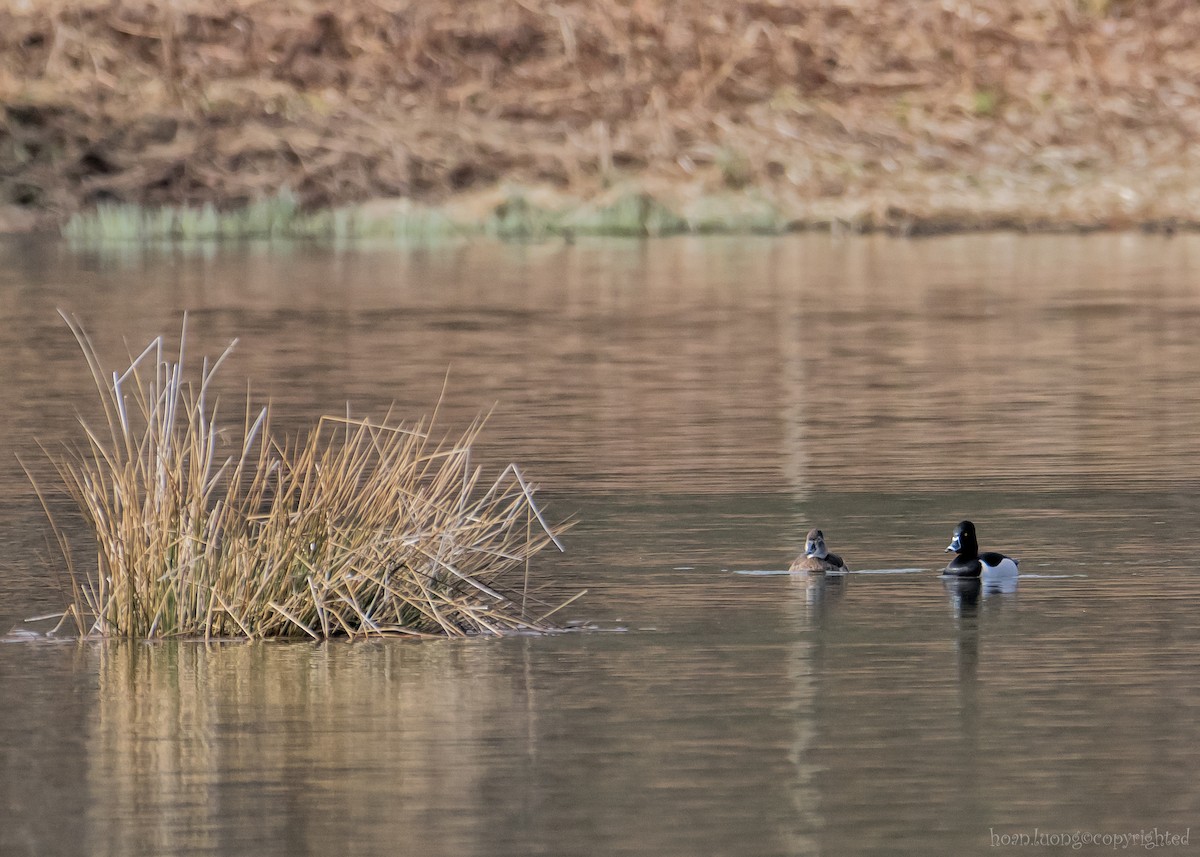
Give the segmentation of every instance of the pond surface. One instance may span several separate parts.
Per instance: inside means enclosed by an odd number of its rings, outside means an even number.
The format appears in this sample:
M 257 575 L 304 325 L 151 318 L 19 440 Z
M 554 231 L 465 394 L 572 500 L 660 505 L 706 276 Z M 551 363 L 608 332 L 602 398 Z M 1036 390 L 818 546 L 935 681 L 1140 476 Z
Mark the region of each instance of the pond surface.
M 986 235 L 918 241 L 821 237 L 451 245 L 430 249 L 268 247 L 74 251 L 60 244 L 0 244 L 0 631 L 61 607 L 44 515 L 17 458 L 42 478 L 50 472 L 39 447 L 79 438 L 76 416 L 96 406 L 84 365 L 57 308 L 78 314 L 113 367 L 160 332 L 175 340 L 186 309 L 190 352 L 197 357 L 241 340 L 224 371 L 233 404 L 251 387 L 295 431 L 327 412 L 429 414 L 446 384 L 439 422 L 453 432 L 495 404 L 482 452 L 494 471 L 515 460 L 540 483 L 552 516 L 579 515 L 562 555 L 542 555 L 536 570 L 566 593 L 589 590 L 564 616 L 601 629 L 557 636 L 418 643 L 128 644 L 0 643 L 0 854 L 7 855 L 679 855 L 1020 854 L 1019 837 L 1153 835 L 1200 835 L 1200 572 L 1196 564 L 1200 474 L 1200 237 Z M 1019 556 L 1023 575 L 1013 593 L 948 592 L 936 574 L 956 521 L 975 520 L 983 546 Z M 814 525 L 857 571 L 825 585 L 782 573 Z

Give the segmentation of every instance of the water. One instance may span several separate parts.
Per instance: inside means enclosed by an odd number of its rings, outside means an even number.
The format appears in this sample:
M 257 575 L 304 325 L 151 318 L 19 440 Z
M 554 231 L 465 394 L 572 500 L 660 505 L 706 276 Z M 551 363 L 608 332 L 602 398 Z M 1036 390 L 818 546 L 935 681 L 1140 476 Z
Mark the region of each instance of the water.
M 241 340 L 225 372 L 233 414 L 247 378 L 293 430 L 325 411 L 429 413 L 446 383 L 440 419 L 453 431 L 496 403 L 481 453 L 496 469 L 515 459 L 540 482 L 552 513 L 579 515 L 564 553 L 538 563 L 568 591 L 589 590 L 565 612 L 602 629 L 553 637 L 420 643 L 96 644 L 0 643 L 0 855 L 471 854 L 742 855 L 1013 853 L 997 836 L 1184 832 L 1200 818 L 1200 614 L 1195 532 L 1200 478 L 1200 237 L 990 235 L 907 242 L 881 238 L 720 239 L 448 246 L 430 250 L 275 248 L 74 252 L 57 244 L 0 246 L 0 631 L 61 606 L 47 555 L 45 518 L 16 457 L 41 476 L 49 472 L 38 449 L 78 437 L 75 416 L 93 405 L 83 364 L 56 307 L 78 314 L 110 361 L 156 334 L 177 332 L 186 309 L 193 355 Z M 948 591 L 934 573 L 957 520 L 974 518 L 984 547 L 1018 555 L 1024 576 L 1009 594 Z M 823 585 L 781 574 L 815 524 L 854 569 L 873 571 Z

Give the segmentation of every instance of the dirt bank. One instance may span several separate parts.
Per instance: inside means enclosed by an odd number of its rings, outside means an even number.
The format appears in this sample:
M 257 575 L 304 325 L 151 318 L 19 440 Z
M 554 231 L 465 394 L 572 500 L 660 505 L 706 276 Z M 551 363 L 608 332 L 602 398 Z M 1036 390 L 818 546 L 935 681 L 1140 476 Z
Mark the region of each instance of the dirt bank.
M 707 199 L 762 218 L 764 228 L 843 224 L 851 228 L 1108 227 L 1200 224 L 1200 51 L 1200 8 L 1188 2 L 1118 2 L 1114 0 L 868 0 L 857 2 L 571 0 L 356 0 L 278 3 L 231 0 L 5 2 L 0 7 L 0 220 L 5 228 L 52 227 L 103 202 L 236 208 L 288 187 L 307 209 L 401 197 L 483 217 L 506 196 L 496 188 L 522 185 L 568 206 L 635 189 L 701 227 Z

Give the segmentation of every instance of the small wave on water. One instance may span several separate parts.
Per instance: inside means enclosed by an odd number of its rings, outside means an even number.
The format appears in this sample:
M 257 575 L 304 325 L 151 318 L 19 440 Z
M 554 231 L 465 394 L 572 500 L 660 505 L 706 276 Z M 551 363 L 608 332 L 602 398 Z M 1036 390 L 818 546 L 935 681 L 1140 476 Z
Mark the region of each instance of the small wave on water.
M 915 574 L 929 571 L 929 569 L 916 567 L 904 567 L 906 568 L 882 569 L 874 569 L 854 570 L 848 573 L 860 575 L 892 575 Z
M 877 569 L 855 570 L 844 572 L 837 572 L 827 573 L 832 577 L 852 575 L 890 575 L 913 574 L 924 572 L 928 569 L 920 568 L 897 568 L 895 569 Z M 786 569 L 749 569 L 745 570 L 735 569 L 732 573 L 747 576 L 776 576 L 805 575 L 809 572 L 801 571 L 794 572 Z

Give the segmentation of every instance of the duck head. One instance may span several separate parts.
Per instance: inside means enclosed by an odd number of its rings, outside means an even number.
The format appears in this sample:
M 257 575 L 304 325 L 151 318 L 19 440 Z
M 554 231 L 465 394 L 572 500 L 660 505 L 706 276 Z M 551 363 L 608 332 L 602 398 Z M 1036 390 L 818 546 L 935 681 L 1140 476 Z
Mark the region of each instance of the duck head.
M 805 556 L 824 559 L 828 553 L 825 543 L 822 531 L 818 529 L 811 529 L 806 537 Z
M 950 544 L 944 552 L 967 553 L 978 550 L 975 528 L 972 522 L 965 519 L 956 526 Z

